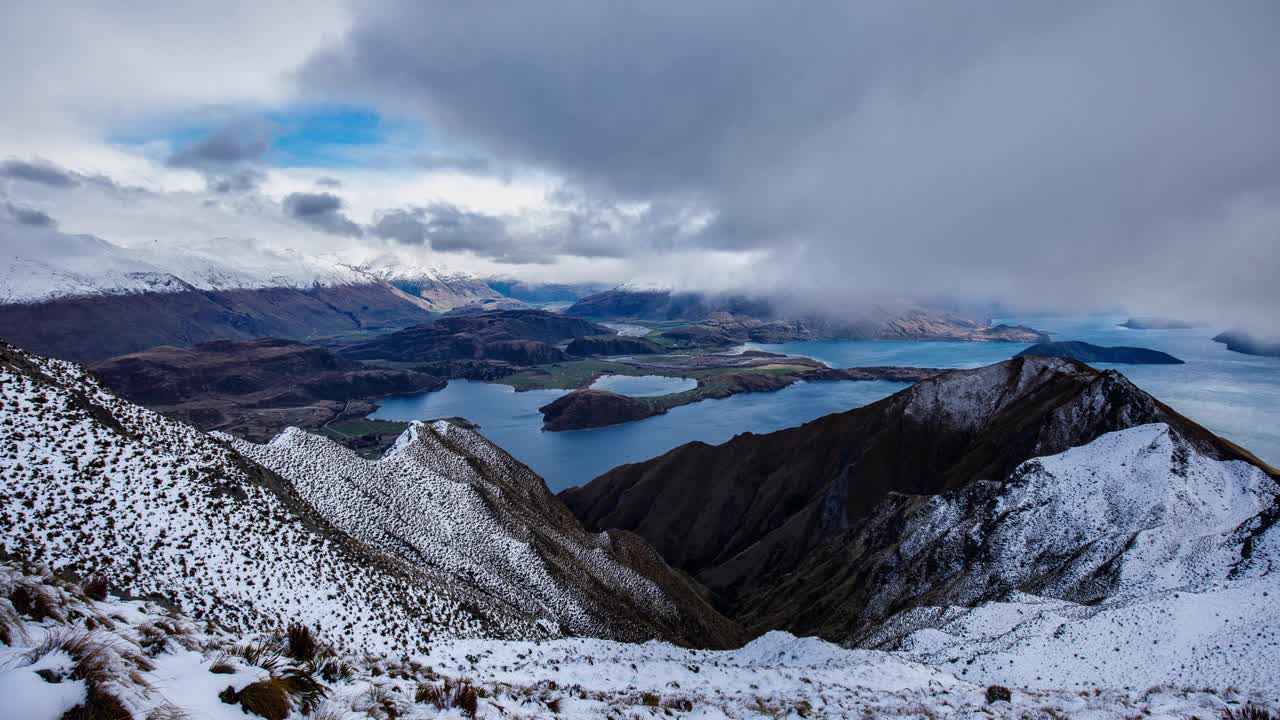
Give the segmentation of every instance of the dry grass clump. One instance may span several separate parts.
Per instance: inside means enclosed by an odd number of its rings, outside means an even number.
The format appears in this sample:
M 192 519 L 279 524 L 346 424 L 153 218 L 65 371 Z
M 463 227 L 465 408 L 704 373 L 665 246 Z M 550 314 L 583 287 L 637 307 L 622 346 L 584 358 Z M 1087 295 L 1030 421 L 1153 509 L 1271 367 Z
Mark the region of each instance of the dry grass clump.
M 85 682 L 87 691 L 85 700 L 64 714 L 62 720 L 132 720 L 132 715 L 120 699 L 108 689 L 132 672 L 125 664 L 126 659 L 139 669 L 152 669 L 151 663 L 141 656 L 119 650 L 84 631 L 69 629 L 49 634 L 41 645 L 26 652 L 26 659 L 33 663 L 47 654 L 58 651 L 66 653 L 74 662 L 69 678 Z
M 474 718 L 478 710 L 479 691 L 469 679 L 453 680 L 445 677 L 441 683 L 420 683 L 415 692 L 415 702 L 420 703 L 430 704 L 441 710 L 453 708 L 460 709 L 466 716 Z
M 1239 708 L 1228 708 L 1223 710 L 1221 716 L 1223 720 L 1280 720 L 1280 715 L 1260 706 L 1249 704 Z
M 147 714 L 146 720 L 192 720 L 191 715 L 186 711 L 171 704 L 166 704 L 155 708 Z
M 285 720 L 294 708 L 305 715 L 315 711 L 328 693 L 328 689 L 303 671 L 291 668 L 279 675 L 273 675 L 249 684 L 237 692 L 230 687 L 219 696 L 225 703 L 232 704 L 238 702 L 244 712 L 258 715 L 269 720 Z
M 320 649 L 320 644 L 308 626 L 295 623 L 287 627 L 285 656 L 301 662 L 310 662 L 316 658 L 317 653 Z
M 61 720 L 133 720 L 133 715 L 118 697 L 96 684 L 89 683 L 85 700 L 68 711 L 62 716 Z
M 209 672 L 215 674 L 234 674 L 237 670 L 236 663 L 228 656 L 224 654 L 215 659 L 210 665 Z
M 39 622 L 46 619 L 64 620 L 58 610 L 59 604 L 51 589 L 35 583 L 18 582 L 12 590 L 9 596 L 9 601 L 18 614 L 29 618 L 34 621 Z
M 277 641 L 269 638 L 256 642 L 252 642 L 233 647 L 230 653 L 239 657 L 249 664 L 269 671 L 274 670 L 281 662 L 281 650 Z
M 989 704 L 999 701 L 1011 702 L 1012 698 L 1011 691 L 1006 687 L 998 685 L 991 685 L 986 690 L 986 699 Z
M 92 600 L 101 601 L 105 600 L 107 596 L 109 588 L 109 582 L 107 576 L 101 573 L 94 573 L 85 579 L 81 587 L 82 591 L 86 597 Z

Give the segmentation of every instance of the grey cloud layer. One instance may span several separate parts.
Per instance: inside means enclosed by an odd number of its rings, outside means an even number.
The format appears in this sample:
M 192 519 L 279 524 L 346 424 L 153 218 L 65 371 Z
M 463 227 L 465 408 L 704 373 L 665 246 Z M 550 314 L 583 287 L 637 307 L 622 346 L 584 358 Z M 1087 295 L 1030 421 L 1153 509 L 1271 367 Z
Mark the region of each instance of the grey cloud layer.
M 681 242 L 712 248 L 771 248 L 773 281 L 839 293 L 848 288 L 994 295 L 1044 304 L 1075 299 L 1194 306 L 1218 303 L 1226 313 L 1280 305 L 1275 212 L 1280 180 L 1280 97 L 1273 87 L 1280 60 L 1280 4 L 1257 0 L 1217 4 L 1186 1 L 1047 3 L 824 2 L 793 4 L 666 1 L 605 6 L 586 0 L 558 3 L 554 13 L 534 4 L 424 3 L 406 1 L 357 6 L 355 26 L 343 43 L 311 60 L 300 76 L 310 89 L 424 115 L 431 123 L 498 157 L 549 167 L 601 202 L 645 201 L 678 212 L 711 211 L 717 219 Z
M 358 237 L 363 235 L 363 229 L 342 212 L 343 202 L 340 198 L 330 193 L 293 193 L 286 196 L 283 201 L 283 209 L 286 214 L 298 220 L 330 234 Z
M 53 165 L 44 162 L 10 159 L 0 163 L 0 177 L 35 183 L 57 188 L 68 188 L 77 185 L 79 181 L 75 175 Z
M 174 152 L 167 160 L 168 166 L 195 170 L 204 175 L 209 189 L 217 193 L 242 193 L 256 189 L 266 176 L 258 167 L 270 148 L 273 130 L 269 123 L 258 121 L 231 122 L 216 129 L 203 138 Z

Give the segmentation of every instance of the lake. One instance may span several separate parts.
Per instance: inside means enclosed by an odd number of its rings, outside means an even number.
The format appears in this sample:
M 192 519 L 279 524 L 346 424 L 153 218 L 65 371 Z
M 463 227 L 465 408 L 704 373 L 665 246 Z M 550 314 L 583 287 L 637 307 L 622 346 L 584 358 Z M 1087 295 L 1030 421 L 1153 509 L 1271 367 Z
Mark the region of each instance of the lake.
M 761 433 L 798 425 L 821 416 L 874 402 L 907 386 L 901 383 L 875 382 L 798 383 L 774 393 L 744 394 L 675 408 L 667 414 L 632 423 L 592 430 L 556 433 L 542 432 L 539 407 L 564 394 L 559 389 L 518 393 L 506 385 L 454 380 L 443 390 L 415 396 L 388 399 L 372 417 L 396 421 L 461 415 L 480 425 L 482 433 L 543 476 L 553 491 L 581 484 L 618 465 L 647 459 L 689 441 L 721 443 L 742 432 Z M 1208 329 L 1135 331 L 1116 326 L 1124 317 L 1055 318 L 1050 316 L 1000 319 L 1045 330 L 1060 340 L 1081 340 L 1101 345 L 1129 345 L 1163 350 L 1187 361 L 1187 365 L 1097 365 L 1119 369 L 1140 387 L 1196 421 L 1238 443 L 1272 464 L 1280 464 L 1280 359 L 1235 354 L 1209 339 L 1216 333 Z M 885 365 L 960 368 L 976 367 L 1007 359 L 1028 346 L 1011 343 L 844 341 L 811 341 L 748 346 L 757 349 L 806 355 L 838 367 Z M 638 379 L 632 394 L 665 392 L 671 379 Z M 604 389 L 626 392 L 613 385 Z
M 646 397 L 663 395 L 687 391 L 697 387 L 697 381 L 693 379 L 653 375 L 640 376 L 606 375 L 601 377 L 591 385 L 591 389 L 607 391 L 635 397 Z

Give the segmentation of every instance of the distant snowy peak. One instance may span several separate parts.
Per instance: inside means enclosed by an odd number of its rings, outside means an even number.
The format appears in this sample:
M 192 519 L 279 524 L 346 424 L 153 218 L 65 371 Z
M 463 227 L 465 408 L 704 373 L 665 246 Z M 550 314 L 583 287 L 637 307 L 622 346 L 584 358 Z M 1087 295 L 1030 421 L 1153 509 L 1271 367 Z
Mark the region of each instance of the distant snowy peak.
M 674 292 L 674 288 L 669 284 L 651 280 L 632 280 L 617 286 L 613 289 L 618 291 L 644 293 L 669 293 Z
M 179 247 L 157 244 L 124 248 L 90 235 L 68 235 L 51 228 L 26 230 L 21 237 L 0 234 L 0 304 L 43 302 L 60 298 L 192 290 L 221 291 L 281 287 L 298 289 L 403 282 L 447 291 L 470 284 L 483 287 L 478 294 L 495 294 L 472 276 L 441 268 L 403 267 L 389 260 L 384 263 L 350 263 L 338 257 L 306 255 L 291 249 L 264 248 L 248 241 L 220 238 L 195 246 Z

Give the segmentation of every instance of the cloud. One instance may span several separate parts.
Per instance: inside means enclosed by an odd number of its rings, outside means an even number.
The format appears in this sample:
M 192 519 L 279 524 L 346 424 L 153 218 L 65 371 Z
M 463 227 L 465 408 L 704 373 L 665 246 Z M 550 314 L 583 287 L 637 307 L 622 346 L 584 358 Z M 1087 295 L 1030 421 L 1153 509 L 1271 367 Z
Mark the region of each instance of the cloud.
M 75 175 L 51 164 L 43 162 L 30 162 L 13 159 L 0 162 L 0 177 L 40 184 L 56 188 L 67 188 L 75 186 L 79 182 Z
M 1280 103 L 1269 68 L 1280 67 L 1280 5 L 1254 0 L 1222 8 L 1181 0 L 1122 3 L 806 3 L 801 6 L 665 0 L 603 9 L 588 0 L 561 3 L 554 14 L 527 3 L 496 14 L 482 4 L 403 1 L 355 6 L 354 25 L 341 42 L 313 57 L 298 76 L 306 89 L 420 116 L 433 128 L 488 155 L 554 172 L 595 203 L 656 208 L 710 220 L 679 239 L 682 245 L 767 256 L 742 282 L 804 288 L 826 304 L 856 293 L 985 296 L 1038 304 L 1127 303 L 1163 312 L 1210 309 L 1226 316 L 1280 306 L 1278 225 L 1270 224 L 1280 185 Z M 663 247 L 656 228 L 638 246 Z M 612 239 L 622 255 L 632 250 L 630 236 Z M 591 229 L 584 237 L 601 241 L 608 234 Z
M 204 137 L 175 151 L 166 161 L 167 166 L 197 170 L 203 175 L 210 190 L 217 193 L 233 193 L 246 192 L 256 189 L 266 177 L 258 167 L 270 148 L 273 132 L 272 124 L 259 120 L 242 120 L 227 124 L 211 132 Z
M 364 235 L 361 227 L 346 216 L 342 211 L 343 203 L 340 198 L 330 193 L 309 193 L 295 192 L 284 197 L 283 207 L 286 214 L 291 217 L 330 234 L 354 237 Z
M 370 228 L 370 234 L 410 246 L 427 246 L 439 252 L 465 252 L 502 262 L 515 263 L 542 263 L 551 261 L 550 255 L 537 248 L 525 246 L 509 233 L 506 220 L 494 215 L 464 210 L 450 203 L 438 202 L 429 206 L 390 210 L 379 213 L 374 224 Z
M 331 177 L 320 177 L 315 180 L 315 184 L 317 187 L 328 188 L 337 188 L 342 187 L 343 184 L 341 180 Z
M 234 123 L 215 130 L 203 138 L 175 152 L 168 160 L 170 166 L 200 169 L 237 167 L 243 164 L 259 161 L 270 148 L 272 130 L 268 122 L 249 122 Z
M 562 257 L 621 259 L 636 255 L 666 252 L 679 247 L 681 238 L 688 235 L 687 223 L 698 224 L 674 208 L 655 206 L 629 212 L 607 203 L 589 204 L 577 196 L 567 195 L 558 198 L 561 204 L 535 212 L 507 215 L 499 215 L 468 210 L 446 202 L 436 202 L 429 205 L 379 211 L 370 229 L 370 234 L 408 246 L 426 246 L 440 252 L 465 252 L 507 263 L 549 264 Z
M 6 202 L 3 206 L 14 222 L 20 225 L 32 227 L 53 227 L 57 224 L 55 220 L 43 211 Z
M 488 174 L 494 171 L 493 163 L 488 159 L 478 155 L 462 154 L 427 153 L 414 157 L 412 162 L 416 167 L 428 171 L 453 171 L 474 174 Z

